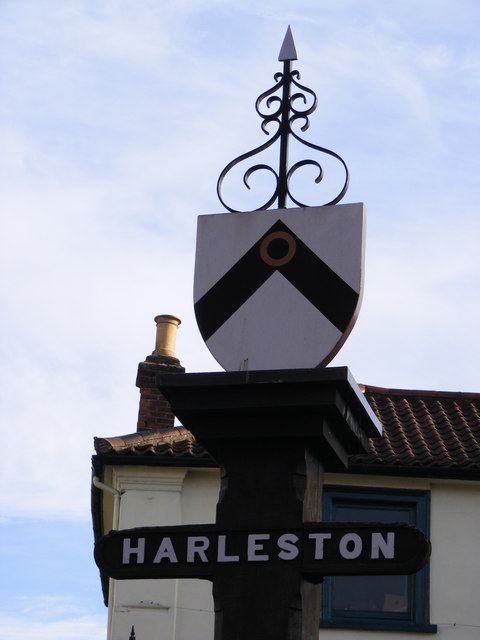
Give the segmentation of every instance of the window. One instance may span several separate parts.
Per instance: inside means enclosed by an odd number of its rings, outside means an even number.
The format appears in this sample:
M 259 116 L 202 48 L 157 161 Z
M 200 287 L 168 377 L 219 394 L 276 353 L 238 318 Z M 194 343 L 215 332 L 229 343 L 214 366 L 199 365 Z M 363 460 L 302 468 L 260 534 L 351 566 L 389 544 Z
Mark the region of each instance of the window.
M 429 575 L 427 566 L 412 576 L 338 576 L 326 577 L 323 584 L 322 611 L 321 626 L 363 629 L 405 630 L 435 632 L 437 626 L 429 624 Z M 429 491 L 369 489 L 356 487 L 341 487 L 325 486 L 323 497 L 323 521 L 338 522 L 342 521 L 359 522 L 406 522 L 415 526 L 429 538 L 430 496 Z

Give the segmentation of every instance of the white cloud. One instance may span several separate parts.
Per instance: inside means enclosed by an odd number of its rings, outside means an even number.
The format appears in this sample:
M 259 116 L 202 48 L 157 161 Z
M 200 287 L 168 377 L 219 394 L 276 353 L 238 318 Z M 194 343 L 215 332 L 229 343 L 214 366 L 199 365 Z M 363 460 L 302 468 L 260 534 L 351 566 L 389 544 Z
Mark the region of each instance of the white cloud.
M 87 616 L 73 617 L 61 620 L 41 621 L 31 617 L 24 618 L 6 614 L 0 612 L 0 626 L 3 640 L 45 640 L 98 640 L 104 640 L 106 633 L 106 620 L 101 616 Z
M 365 383 L 389 387 L 476 391 L 476 370 L 478 358 L 477 322 L 480 315 L 480 297 L 477 284 L 480 279 L 480 263 L 476 239 L 480 231 L 478 219 L 473 212 L 462 211 L 462 224 L 458 222 L 455 206 L 451 205 L 451 218 L 440 215 L 435 222 L 436 209 L 433 198 L 416 220 L 415 212 L 409 212 L 390 227 L 392 234 L 375 237 L 376 245 L 367 244 L 367 266 L 364 301 L 358 324 L 346 345 L 335 360 L 336 364 L 349 364 L 358 380 Z M 404 225 L 410 229 L 409 235 L 402 231 Z
M 7 489 L 0 497 L 3 515 L 90 520 L 90 461 L 93 435 L 117 435 L 135 430 L 139 402 L 135 382 L 137 363 L 154 349 L 154 315 L 170 312 L 183 318 L 175 349 L 188 371 L 219 370 L 196 329 L 192 301 L 196 215 L 222 211 L 214 193 L 219 172 L 231 159 L 265 141 L 253 101 L 273 83 L 273 74 L 281 69 L 277 57 L 288 22 L 292 24 L 303 82 L 317 93 L 319 104 L 305 138 L 341 153 L 351 171 L 351 186 L 345 201 L 365 201 L 368 209 L 366 291 L 357 325 L 333 364 L 349 366 L 357 381 L 381 386 L 478 391 L 479 324 L 478 175 L 479 82 L 478 3 L 462 0 L 454 4 L 409 0 L 397 4 L 350 0 L 251 1 L 191 0 L 79 3 L 3 0 L 0 10 L 1 84 L 0 122 L 1 296 L 0 398 L 4 450 L 0 480 Z M 71 598 L 29 599 L 0 612 L 0 629 L 4 640 L 104 639 L 107 620 Z M 45 593 L 44 580 L 29 566 L 38 593 Z M 296 190 L 311 194 L 308 175 L 296 182 Z
M 288 21 L 292 19 L 303 82 L 317 93 L 320 102 L 305 138 L 340 152 L 353 172 L 348 201 L 365 201 L 369 212 L 365 303 L 356 328 L 337 359 L 350 365 L 358 379 L 375 384 L 454 387 L 475 385 L 474 363 L 479 352 L 474 329 L 480 313 L 475 292 L 478 275 L 473 204 L 478 198 L 478 157 L 473 134 L 478 128 L 478 82 L 472 82 L 479 54 L 477 42 L 457 8 L 452 20 L 467 36 L 461 41 L 450 32 L 449 13 L 434 3 L 405 3 L 392 9 L 367 1 L 359 14 L 352 2 L 323 3 L 304 1 L 293 9 L 289 3 L 162 3 L 110 2 L 89 6 L 37 2 L 3 3 L 2 33 L 7 44 L 0 129 L 8 135 L 0 157 L 3 221 L 2 281 L 2 383 L 5 435 L 13 454 L 2 468 L 2 481 L 15 489 L 2 497 L 7 513 L 46 513 L 88 518 L 89 461 L 93 435 L 112 435 L 135 430 L 138 395 L 134 385 L 137 362 L 154 349 L 154 315 L 167 311 L 182 317 L 176 350 L 189 371 L 218 369 L 201 340 L 192 313 L 192 287 L 196 214 L 221 211 L 215 192 L 216 179 L 227 161 L 265 141 L 253 104 L 257 96 L 271 85 L 273 73 L 280 68 L 276 59 Z M 295 188 L 307 192 L 307 176 Z M 421 354 L 421 365 L 411 366 L 416 354 Z

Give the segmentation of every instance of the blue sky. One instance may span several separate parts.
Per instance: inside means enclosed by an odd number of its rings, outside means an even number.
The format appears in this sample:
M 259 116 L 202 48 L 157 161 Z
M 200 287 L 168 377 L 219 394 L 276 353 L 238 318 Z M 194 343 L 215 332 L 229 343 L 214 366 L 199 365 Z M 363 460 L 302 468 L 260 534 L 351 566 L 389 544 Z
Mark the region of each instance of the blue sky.
M 368 219 L 364 302 L 355 329 L 333 364 L 348 365 L 357 381 L 385 387 L 479 391 L 479 195 L 480 6 L 477 1 L 405 0 L 270 1 L 158 0 L 3 0 L 0 4 L 0 109 L 1 313 L 0 384 L 3 450 L 0 534 L 2 543 L 0 626 L 4 639 L 105 638 L 106 616 L 92 554 L 89 502 L 92 436 L 128 433 L 135 429 L 138 400 L 135 379 L 137 364 L 154 349 L 154 315 L 170 312 L 182 318 L 176 350 L 188 371 L 219 370 L 199 336 L 193 316 L 192 283 L 197 214 L 222 212 L 215 190 L 218 174 L 231 159 L 265 141 L 254 107 L 255 98 L 273 84 L 273 74 L 281 68 L 276 59 L 288 24 L 292 25 L 303 83 L 315 91 L 320 101 L 305 137 L 342 155 L 351 171 L 351 185 L 344 202 L 366 202 Z M 298 186 L 313 205 L 316 193 L 306 177 Z

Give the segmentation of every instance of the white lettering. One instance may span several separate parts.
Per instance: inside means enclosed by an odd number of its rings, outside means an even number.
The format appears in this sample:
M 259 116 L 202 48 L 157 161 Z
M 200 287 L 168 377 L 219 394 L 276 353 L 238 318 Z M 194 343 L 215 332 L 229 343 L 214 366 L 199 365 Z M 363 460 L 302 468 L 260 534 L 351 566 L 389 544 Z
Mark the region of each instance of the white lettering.
M 309 539 L 315 539 L 315 553 L 314 560 L 324 560 L 324 542 L 333 538 L 331 533 L 309 533 Z
M 122 564 L 130 564 L 130 555 L 137 555 L 137 564 L 144 564 L 145 546 L 145 538 L 138 538 L 138 547 L 131 547 L 131 538 L 125 538 L 123 541 L 123 547 Z
M 257 554 L 257 551 L 263 551 L 263 544 L 259 541 L 265 541 L 270 539 L 270 534 L 248 534 L 247 553 L 247 557 L 248 561 L 268 561 L 270 557 L 266 554 Z
M 382 534 L 378 532 L 374 532 L 372 535 L 372 540 L 371 559 L 379 559 L 381 551 L 384 558 L 389 559 L 394 559 L 395 539 L 395 532 L 387 532 L 387 540 L 385 540 Z
M 161 563 L 162 559 L 166 558 L 172 563 L 179 563 L 170 537 L 164 537 L 158 549 L 155 557 L 153 561 L 155 563 Z
M 239 555 L 226 555 L 226 535 L 218 535 L 218 549 L 217 560 L 220 562 L 239 562 Z
M 189 536 L 187 539 L 187 562 L 191 563 L 195 562 L 195 556 L 198 555 L 201 561 L 207 563 L 208 559 L 205 551 L 209 548 L 210 542 L 207 536 Z
M 339 550 L 342 557 L 346 559 L 355 559 L 361 554 L 363 545 L 362 544 L 362 540 L 359 535 L 354 533 L 346 534 L 341 538 L 339 545 Z M 351 543 L 353 543 L 353 548 L 350 550 L 347 546 Z
M 278 555 L 281 559 L 286 560 L 292 560 L 299 555 L 299 550 L 296 545 L 299 539 L 297 535 L 289 533 L 287 533 L 280 536 L 278 540 L 278 546 L 281 550 Z

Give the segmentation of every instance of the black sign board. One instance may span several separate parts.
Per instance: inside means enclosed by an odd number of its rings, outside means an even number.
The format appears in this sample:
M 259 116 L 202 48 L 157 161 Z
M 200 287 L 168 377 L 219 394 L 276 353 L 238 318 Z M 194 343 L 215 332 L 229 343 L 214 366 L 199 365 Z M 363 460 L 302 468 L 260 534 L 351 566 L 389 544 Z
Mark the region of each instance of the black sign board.
M 95 549 L 95 557 L 98 565 L 108 576 L 119 579 L 174 578 L 212 578 L 218 566 L 235 568 L 264 565 L 274 566 L 287 565 L 294 567 L 308 580 L 315 582 L 327 575 L 403 575 L 417 572 L 426 562 L 430 554 L 430 544 L 419 530 L 407 524 L 363 523 L 305 523 L 301 529 L 219 531 L 215 525 L 199 525 L 139 528 L 112 532 L 100 540 Z

